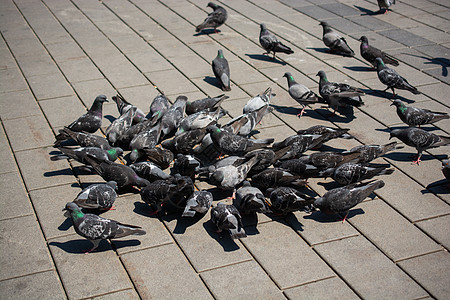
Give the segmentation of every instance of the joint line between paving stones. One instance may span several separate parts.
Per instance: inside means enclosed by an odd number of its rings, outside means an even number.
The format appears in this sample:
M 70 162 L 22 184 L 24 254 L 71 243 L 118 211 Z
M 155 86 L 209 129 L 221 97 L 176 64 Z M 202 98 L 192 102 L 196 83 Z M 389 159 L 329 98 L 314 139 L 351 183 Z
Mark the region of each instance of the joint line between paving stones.
M 315 280 L 309 281 L 299 284 L 287 287 L 282 289 L 283 295 L 285 291 L 288 290 L 303 286 L 327 280 L 338 277 L 335 274 L 334 276 L 330 276 L 322 278 Z M 287 297 L 286 294 L 285 296 Z
M 105 293 L 91 296 L 89 297 L 77 299 L 78 300 L 82 300 L 93 299 L 98 297 L 105 296 L 113 294 L 124 291 L 132 290 L 134 289 L 129 288 L 125 288 L 123 289 L 117 290 L 110 292 Z M 139 293 L 138 296 L 140 297 Z M 142 299 L 141 297 L 140 299 Z
M 8 217 L 1 219 L 0 218 L 0 222 L 3 221 L 12 220 L 24 217 L 32 216 L 36 216 L 32 213 L 28 213 L 30 214 L 26 214 L 18 216 Z M 16 173 L 15 171 L 14 173 Z
M 440 249 L 439 249 L 420 254 L 405 258 L 402 258 L 394 261 L 397 265 L 400 261 L 401 262 L 408 260 L 413 259 L 424 256 L 440 252 L 447 252 L 447 250 L 443 247 Z
M 253 258 L 249 258 L 238 261 L 214 267 L 208 268 L 197 272 L 200 274 L 204 273 L 205 272 L 216 270 L 222 268 L 239 264 L 247 262 L 253 261 Z
M 169 242 L 164 242 L 160 244 L 154 245 L 149 246 L 140 248 L 138 249 L 133 249 L 128 251 L 128 249 L 126 252 L 119 254 L 120 256 L 130 254 L 128 253 L 132 253 L 139 252 L 145 250 L 152 249 L 156 248 L 173 244 L 173 242 L 171 241 Z
M 0 282 L 2 282 L 15 279 L 21 278 L 38 274 L 49 272 L 55 271 L 55 268 L 51 268 L 51 269 L 39 271 L 34 272 L 21 275 L 16 276 L 3 279 L 0 279 Z

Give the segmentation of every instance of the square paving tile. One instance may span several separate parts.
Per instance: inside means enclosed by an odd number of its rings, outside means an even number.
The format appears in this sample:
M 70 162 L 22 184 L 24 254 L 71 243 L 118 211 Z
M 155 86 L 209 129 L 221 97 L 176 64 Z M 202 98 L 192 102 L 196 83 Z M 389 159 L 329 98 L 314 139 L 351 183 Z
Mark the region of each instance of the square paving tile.
M 415 223 L 418 227 L 424 231 L 429 235 L 436 241 L 448 249 L 450 248 L 450 237 L 448 234 L 448 230 L 450 223 L 450 215 L 430 219 Z
M 0 170 L 0 174 L 4 173 L 13 172 L 17 171 L 17 166 L 6 136 L 4 131 L 3 128 L 0 128 L 0 164 L 2 165 L 2 169 Z
M 9 173 L 0 174 L 0 203 L 3 208 L 0 212 L 0 218 L 1 220 L 9 218 L 33 214 L 33 209 L 31 205 L 21 178 L 17 172 L 11 172 Z
M 39 108 L 33 96 L 28 89 L 27 90 L 19 91 L 10 92 L 2 94 L 0 101 L 2 108 L 0 115 L 3 120 L 11 119 L 36 115 L 40 115 L 42 113 Z

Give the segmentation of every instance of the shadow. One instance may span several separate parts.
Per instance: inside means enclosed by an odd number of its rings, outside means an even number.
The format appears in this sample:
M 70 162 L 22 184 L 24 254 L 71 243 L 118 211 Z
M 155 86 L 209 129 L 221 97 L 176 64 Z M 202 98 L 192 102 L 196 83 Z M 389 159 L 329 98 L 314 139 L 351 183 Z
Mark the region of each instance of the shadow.
M 276 58 L 276 57 L 274 58 L 268 55 L 262 54 L 244 54 L 247 56 L 251 58 L 252 59 L 269 62 L 271 62 L 283 65 L 283 66 L 287 64 L 287 63 Z
M 311 49 L 317 51 L 315 52 L 324 53 L 341 57 L 345 57 L 352 58 L 352 56 L 346 55 L 346 54 L 334 51 L 332 51 L 328 48 L 323 48 L 307 47 L 307 49 Z
M 323 186 L 327 191 L 331 190 L 335 188 L 341 187 L 343 186 L 338 183 L 334 181 L 330 181 L 332 182 L 319 182 L 316 184 Z
M 297 231 L 304 231 L 303 226 L 304 225 L 300 222 L 295 214 L 291 213 L 286 216 L 285 219 L 292 228 Z
M 118 118 L 111 115 L 105 115 L 104 118 L 105 118 L 111 122 L 111 123 Z
M 73 223 L 71 219 L 72 218 L 67 218 L 58 226 L 58 230 L 63 231 L 67 231 L 71 227 Z
M 194 217 L 182 217 L 178 214 L 173 214 L 165 216 L 162 219 L 165 221 L 170 223 L 171 221 L 176 220 L 177 220 L 176 226 L 175 227 L 173 231 L 174 234 L 181 234 L 185 233 L 187 228 L 195 224 L 205 217 L 205 215 L 200 214 L 196 213 Z
M 440 58 L 442 57 L 434 58 L 430 58 L 413 54 L 407 53 L 400 53 L 403 54 L 420 58 L 427 60 L 429 61 L 423 63 L 426 64 L 431 64 L 440 65 L 442 68 L 442 76 L 447 77 L 448 75 L 448 71 L 447 69 L 450 65 L 450 60 L 446 58 Z
M 198 32 L 192 35 L 195 36 L 199 36 L 212 34 L 216 33 L 221 33 L 221 30 L 217 29 L 217 32 L 214 29 L 210 28 L 208 29 L 204 29 L 199 32 Z
M 140 202 L 136 201 L 137 202 L 134 202 L 135 207 L 133 210 L 133 212 L 142 216 L 156 218 L 160 217 L 158 215 L 158 214 L 153 213 L 152 209 L 149 205 L 144 202 Z
M 417 154 L 413 149 L 414 153 L 410 152 L 391 152 L 384 155 L 384 157 L 385 157 L 392 160 L 402 162 L 412 162 L 416 157 Z M 422 154 L 421 161 L 435 160 L 434 159 L 436 158 L 432 156 L 425 153 Z
M 220 89 L 222 89 L 220 84 L 218 80 L 214 77 L 210 76 L 206 76 L 203 80 L 207 83 Z
M 130 240 L 111 240 L 111 245 L 114 250 L 120 249 L 120 248 L 137 246 L 141 244 L 140 240 L 132 239 Z
M 415 101 L 404 97 L 399 95 L 400 94 L 396 94 L 394 98 L 392 98 L 392 93 L 387 91 L 379 90 L 374 90 L 362 88 L 360 88 L 362 91 L 368 95 L 374 96 L 375 97 L 393 100 L 394 99 L 398 99 L 409 104 L 414 103 Z
M 45 172 L 43 175 L 46 177 L 51 177 L 55 176 L 68 175 L 72 176 L 74 175 L 71 169 L 67 168 L 66 169 L 51 171 Z
M 345 215 L 346 214 L 327 214 L 320 211 L 315 211 L 309 215 L 302 217 L 305 219 L 311 219 L 320 223 L 325 223 L 342 222 L 342 220 Z M 365 214 L 364 210 L 360 209 L 362 208 L 356 208 L 358 209 L 354 209 L 350 210 L 348 215 L 346 219 L 350 219 L 356 215 Z
M 326 144 L 324 144 L 317 150 L 320 150 L 322 152 L 330 152 L 341 153 L 345 151 L 346 151 L 346 149 L 342 149 L 333 147 Z M 313 150 L 315 150 L 314 148 Z
M 313 111 L 317 112 L 320 116 L 320 118 L 312 115 L 311 113 L 310 117 L 318 119 L 322 120 L 324 116 L 328 121 L 339 123 L 347 124 L 349 123 L 356 118 L 353 113 L 353 107 L 343 108 L 339 107 L 335 114 L 333 114 L 333 112 L 331 108 L 326 107 L 322 106 L 321 108 L 318 108 Z
M 429 184 L 429 185 L 426 186 L 426 189 L 422 190 L 421 191 L 422 194 L 426 194 L 430 193 L 439 195 L 444 194 L 450 194 L 450 182 L 446 179 L 442 179 Z
M 383 11 L 382 10 L 374 11 L 370 10 L 366 8 L 355 5 L 353 6 L 363 13 L 362 15 L 361 13 L 361 16 L 370 15 L 378 15 L 383 13 Z
M 300 113 L 301 109 L 302 108 L 293 107 L 281 106 L 273 104 L 270 104 L 271 108 L 272 107 L 278 112 L 285 114 L 293 115 L 297 115 Z M 306 115 L 308 110 L 306 107 L 304 114 Z
M 376 72 L 376 69 L 370 68 L 372 67 L 360 66 L 353 66 L 351 67 L 343 66 L 343 68 L 353 71 L 360 72 Z
M 75 254 L 83 254 L 89 250 L 93 247 L 93 245 L 89 240 L 83 239 L 76 239 L 78 240 L 74 240 L 63 242 L 56 242 L 54 241 L 49 243 L 50 246 L 55 246 L 59 248 L 68 253 Z M 106 240 L 102 240 L 99 245 L 98 248 L 93 251 L 94 252 L 102 252 L 112 250 L 111 246 Z
M 238 250 L 240 248 L 231 238 L 228 231 L 223 231 L 219 233 L 216 230 L 215 225 L 210 221 L 212 220 L 209 220 L 202 224 L 208 234 L 215 240 L 220 244 L 225 252 L 229 252 Z

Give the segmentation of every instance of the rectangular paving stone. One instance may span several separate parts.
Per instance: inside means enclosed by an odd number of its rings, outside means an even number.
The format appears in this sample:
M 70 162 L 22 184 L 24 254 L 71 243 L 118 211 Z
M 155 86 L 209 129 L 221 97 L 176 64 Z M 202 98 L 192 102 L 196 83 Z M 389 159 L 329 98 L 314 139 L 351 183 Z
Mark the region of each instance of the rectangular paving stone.
M 448 249 L 450 248 L 450 239 L 447 230 L 450 220 L 450 215 L 445 215 L 447 216 L 443 216 L 436 218 L 434 218 L 414 223 L 436 241 L 443 246 Z
M 154 72 L 173 69 L 173 66 L 159 54 L 152 49 L 144 52 L 139 52 L 127 53 L 127 56 L 139 70 L 143 73 Z
M 445 83 L 450 84 L 450 79 L 446 74 L 447 71 L 443 71 L 442 67 L 438 67 L 440 68 L 436 68 L 425 70 L 423 72 Z
M 63 61 L 58 63 L 58 65 L 61 69 L 64 74 L 71 83 L 74 82 L 91 80 L 104 78 L 98 69 L 89 58 L 85 57 L 80 57 L 75 59 Z
M 0 174 L 18 171 L 17 166 L 6 136 L 2 126 L 0 129 L 0 163 L 2 166 L 1 171 L 0 169 Z
M 8 173 L 0 174 L 0 203 L 3 208 L 0 212 L 0 220 L 21 216 L 33 214 L 33 209 L 31 205 L 21 178 L 17 172 L 12 172 Z
M 114 87 L 105 79 L 99 79 L 95 80 L 72 83 L 76 92 L 80 98 L 87 108 L 90 108 L 96 97 L 101 94 L 105 94 L 111 102 L 111 97 L 117 93 Z M 105 103 L 105 105 L 109 103 Z
M 53 265 L 47 248 L 34 215 L 31 215 L 0 221 L 0 249 L 2 254 L 0 261 L 2 268 L 0 271 L 0 280 L 21 276 L 33 273 L 45 271 L 53 269 Z
M 17 61 L 25 77 L 40 75 L 52 74 L 59 71 L 56 65 L 49 55 L 47 53 L 40 55 L 36 56 L 32 56 L 18 57 Z
M 209 288 L 216 299 L 247 299 L 251 298 L 258 299 L 285 299 L 281 292 L 256 262 L 252 260 L 252 261 L 245 262 L 203 272 L 200 275 Z M 249 286 L 258 287 L 254 289 L 250 289 Z M 239 273 L 239 277 L 235 275 Z
M 361 235 L 356 237 L 348 238 L 338 241 L 317 245 L 314 248 L 328 263 L 362 298 L 417 298 L 424 297 L 428 295 L 425 291 L 406 274 L 385 256 L 381 253 L 369 242 Z
M 38 147 L 42 147 L 50 145 L 54 142 L 54 136 L 48 124 L 43 115 L 36 115 L 17 119 L 7 120 L 4 121 L 5 130 L 11 144 L 13 151 L 19 151 Z
M 162 92 L 167 95 L 181 95 L 186 92 L 192 92 L 197 91 L 196 86 L 192 84 L 189 80 L 176 70 L 167 70 L 163 71 L 160 71 L 152 73 L 147 73 L 146 75 L 157 88 Z
M 448 277 L 442 275 L 449 271 L 450 264 L 449 253 L 446 251 L 440 251 L 438 252 L 414 258 L 399 262 L 400 267 L 404 269 L 407 273 L 420 283 L 433 297 L 440 299 L 444 299 L 450 294 L 450 281 Z
M 23 176 L 26 187 L 30 191 L 34 189 L 47 187 L 70 183 L 74 183 L 75 179 L 67 161 L 63 160 L 55 161 L 51 161 L 49 153 L 55 149 L 51 147 L 41 148 L 17 152 L 16 153 L 16 157 L 18 164 Z
M 46 272 L 38 273 L 26 276 L 0 281 L 0 288 L 3 292 L 2 296 L 6 299 L 66 299 L 65 294 L 58 277 L 55 271 L 51 270 Z
M 443 32 L 440 30 L 427 26 L 420 26 L 416 27 L 410 28 L 407 30 L 417 35 L 427 39 L 436 43 L 450 42 L 450 35 L 447 33 Z
M 255 258 L 281 289 L 287 288 L 325 278 L 335 276 L 334 272 L 311 250 L 307 243 L 299 236 L 284 222 L 271 222 L 257 225 L 258 234 L 242 239 L 242 242 Z
M 209 75 L 212 73 L 212 69 L 210 63 L 201 58 L 195 54 L 189 54 L 187 55 L 181 55 L 171 58 L 170 57 L 170 62 L 177 68 L 186 76 L 189 78 L 204 77 Z
M 332 298 L 353 299 L 360 299 L 342 280 L 336 277 L 332 278 L 318 281 L 289 289 L 285 290 L 284 293 L 289 299 L 322 299 L 324 300 Z
M 80 116 L 86 113 L 86 109 L 81 101 L 75 96 L 71 96 L 67 97 L 58 98 L 43 100 L 39 103 L 44 113 L 52 128 L 62 127 L 70 124 Z
M 212 298 L 208 290 L 189 264 L 180 250 L 174 244 L 170 244 L 143 250 L 129 253 L 121 255 L 121 259 L 138 292 L 142 298 L 170 299 L 179 298 L 183 298 L 187 296 L 197 299 L 210 299 Z
M 165 218 L 166 225 L 172 233 L 177 242 L 197 272 L 201 272 L 206 270 L 213 269 L 252 259 L 248 252 L 239 240 L 233 240 L 229 237 L 227 232 L 220 234 L 216 233 L 215 227 L 209 220 L 209 211 L 203 218 L 194 223 L 195 219 L 185 218 L 171 219 L 170 216 Z
M 368 18 L 367 16 L 363 16 L 359 15 L 360 16 L 352 16 L 348 17 L 348 19 L 355 23 L 375 31 L 390 29 L 396 28 L 393 25 L 382 20 L 375 18 Z
M 27 90 L 28 86 L 24 78 L 20 72 L 17 68 L 10 68 L 6 69 L 0 70 L 0 92 L 3 93 L 13 91 L 18 91 Z
M 57 72 L 59 73 L 48 74 L 45 76 L 33 76 L 27 78 L 29 84 L 36 98 L 40 100 L 51 98 L 61 97 L 73 95 L 74 93 L 66 80 L 61 73 Z
M 389 29 L 391 30 L 378 31 L 377 33 L 384 36 L 401 43 L 407 46 L 418 46 L 431 44 L 432 42 L 407 31 L 402 29 Z
M 365 214 L 353 217 L 349 220 L 360 232 L 374 243 L 388 256 L 395 261 L 420 255 L 439 250 L 441 247 L 413 225 L 406 219 L 396 212 L 381 200 L 374 200 L 361 203 L 357 207 L 363 210 Z M 389 220 L 389 222 L 378 222 L 381 220 Z M 378 178 L 387 180 L 389 178 L 382 177 Z M 374 226 L 375 222 L 378 226 Z
M 59 274 L 69 299 L 76 299 L 85 298 L 125 289 L 132 288 L 133 286 L 117 255 L 106 241 L 102 241 L 96 250 L 88 254 L 83 254 L 86 250 L 91 248 L 92 244 L 84 238 L 76 234 L 53 239 L 48 243 Z
M 121 291 L 103 295 L 101 296 L 94 297 L 91 299 L 99 300 L 103 300 L 101 299 L 108 300 L 113 300 L 132 299 L 136 299 L 136 300 L 140 299 L 138 294 L 137 293 L 134 289 L 130 289 L 122 291 Z
M 360 11 L 357 10 L 350 6 L 340 3 L 325 3 L 327 4 L 323 4 L 319 5 L 320 7 L 330 11 L 340 16 L 345 17 L 349 16 L 360 15 Z
M 29 116 L 38 115 L 42 113 L 33 96 L 29 90 L 24 90 L 20 91 L 16 91 L 4 93 L 0 99 L 0 103 L 2 107 L 0 114 L 2 120 L 12 119 Z
M 330 19 L 333 18 L 338 18 L 337 14 L 335 14 L 329 11 L 324 9 L 317 6 L 303 6 L 301 7 L 294 7 L 294 9 L 313 18 L 320 20 Z

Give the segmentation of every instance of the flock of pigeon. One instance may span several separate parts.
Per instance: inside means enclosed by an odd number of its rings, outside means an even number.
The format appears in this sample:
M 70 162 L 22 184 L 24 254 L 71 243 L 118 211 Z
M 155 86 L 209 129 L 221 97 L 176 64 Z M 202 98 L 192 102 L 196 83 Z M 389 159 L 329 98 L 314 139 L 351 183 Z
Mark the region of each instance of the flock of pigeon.
M 202 217 L 211 209 L 210 217 L 218 232 L 228 231 L 233 239 L 246 237 L 241 215 L 264 213 L 284 215 L 300 210 L 310 211 L 318 209 L 327 214 L 342 214 L 346 218 L 350 209 L 365 199 L 374 191 L 385 186 L 382 180 L 361 181 L 371 179 L 376 176 L 392 174 L 394 170 L 388 165 L 370 164 L 371 161 L 397 148 L 397 141 L 383 145 L 362 145 L 341 153 L 317 151 L 305 156 L 307 150 L 318 150 L 327 141 L 337 138 L 352 138 L 348 130 L 318 125 L 302 130 L 281 141 L 251 138 L 252 132 L 265 116 L 274 110 L 270 103 L 275 94 L 269 89 L 250 99 L 243 108 L 243 113 L 224 124 L 219 124 L 219 119 L 228 113 L 220 106 L 229 96 L 223 95 L 190 101 L 184 96 L 178 96 L 172 105 L 163 93 L 154 98 L 147 114 L 118 95 L 111 97 L 116 103 L 120 116 L 107 127 L 105 137 L 93 134 L 101 127 L 103 102 L 109 101 L 105 95 L 97 96 L 88 112 L 58 132 L 54 146 L 62 153 L 50 157 L 54 160 L 70 158 L 81 162 L 104 179 L 105 183 L 91 185 L 81 191 L 73 202 L 67 203 L 65 216 L 71 217 L 76 233 L 92 241 L 94 247 L 87 252 L 95 250 L 102 239 L 113 239 L 135 234 L 146 234 L 140 227 L 121 223 L 98 216 L 97 212 L 113 209 L 118 190 L 139 192 L 143 201 L 149 205 L 149 215 L 180 212 L 182 217 Z M 448 114 L 406 106 L 398 99 L 391 104 L 396 106 L 399 118 L 411 127 L 392 130 L 390 135 L 417 149 L 418 153 L 415 163 L 419 164 L 422 151 L 450 143 L 450 137 L 439 136 L 416 127 L 449 118 Z M 291 73 L 285 72 L 290 96 L 303 106 L 300 116 L 304 113 L 305 104 L 324 103 L 335 109 L 342 107 L 363 105 L 364 91 L 346 84 L 329 82 L 324 71 L 319 71 L 319 96 L 303 85 L 296 82 Z M 385 63 L 397 66 L 395 58 L 368 44 L 367 37 L 361 36 L 361 55 L 377 69 L 379 80 L 391 89 L 405 89 L 415 94 L 420 93 L 394 70 L 386 67 Z M 331 52 L 349 56 L 356 55 L 344 40 L 325 22 L 321 22 L 324 42 Z M 292 50 L 281 42 L 261 23 L 260 40 L 261 46 L 274 57 L 279 52 L 291 54 Z M 230 91 L 230 69 L 221 49 L 212 63 L 212 69 L 223 91 Z M 331 178 L 342 186 L 330 190 L 321 197 L 316 198 L 309 195 L 305 187 L 308 178 L 327 178 Z M 224 8 L 211 2 L 207 5 L 214 10 L 195 31 L 211 28 L 215 30 L 228 19 Z M 232 205 L 221 202 L 213 206 L 214 197 L 210 190 L 195 190 L 194 181 L 205 181 L 221 190 L 232 192 Z M 445 177 L 449 178 L 449 160 L 443 161 Z M 392 1 L 378 1 L 386 11 Z M 80 147 L 70 147 L 70 141 Z M 124 150 L 129 151 L 129 156 L 124 156 Z

